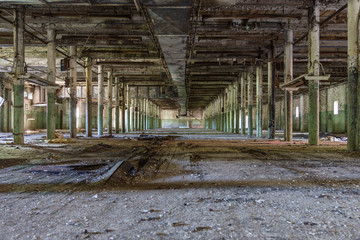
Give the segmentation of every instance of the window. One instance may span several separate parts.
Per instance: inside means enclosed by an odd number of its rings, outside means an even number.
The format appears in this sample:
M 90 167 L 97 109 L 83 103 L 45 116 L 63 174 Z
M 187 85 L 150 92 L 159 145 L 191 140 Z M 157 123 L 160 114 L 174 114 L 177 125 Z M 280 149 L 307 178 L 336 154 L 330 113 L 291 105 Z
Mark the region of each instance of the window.
M 245 128 L 248 128 L 248 115 L 246 115 L 245 126 Z
M 339 113 L 339 102 L 338 101 L 334 101 L 334 115 L 338 115 Z
M 296 118 L 299 118 L 299 107 L 297 105 L 296 110 Z

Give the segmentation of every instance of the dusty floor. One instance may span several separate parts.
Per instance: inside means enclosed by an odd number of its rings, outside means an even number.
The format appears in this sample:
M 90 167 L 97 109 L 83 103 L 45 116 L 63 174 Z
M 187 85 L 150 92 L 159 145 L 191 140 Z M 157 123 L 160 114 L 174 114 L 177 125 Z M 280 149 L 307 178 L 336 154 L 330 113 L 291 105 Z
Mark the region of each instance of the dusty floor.
M 52 143 L 45 142 L 43 132 L 26 136 L 26 146 L 11 145 L 11 134 L 0 134 L 0 206 L 2 210 L 0 217 L 0 239 L 360 239 L 360 155 L 347 152 L 345 142 L 324 142 L 318 147 L 308 147 L 300 134 L 292 144 L 278 140 L 248 139 L 244 136 L 199 130 L 161 130 L 144 134 L 115 135 L 111 138 L 80 138 Z

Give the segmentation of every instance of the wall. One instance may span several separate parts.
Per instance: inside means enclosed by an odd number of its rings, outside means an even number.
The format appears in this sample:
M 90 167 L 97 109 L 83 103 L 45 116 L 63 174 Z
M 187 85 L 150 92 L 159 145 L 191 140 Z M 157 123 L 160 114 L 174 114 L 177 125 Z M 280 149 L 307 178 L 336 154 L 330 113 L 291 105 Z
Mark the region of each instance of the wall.
M 325 88 L 320 91 L 320 132 L 337 133 L 346 133 L 346 96 L 347 92 L 346 88 L 346 84 L 341 84 L 339 85 Z M 307 132 L 308 130 L 308 93 L 294 95 L 293 104 L 293 131 Z M 277 129 L 284 129 L 285 120 L 284 117 L 284 101 L 282 100 L 276 102 L 276 123 Z M 335 115 L 334 112 L 334 104 L 335 100 L 339 102 L 339 114 Z M 296 107 L 299 107 L 299 117 L 296 116 Z M 263 113 L 263 114 L 267 114 L 267 111 Z
M 178 111 L 176 110 L 162 110 L 161 114 L 162 118 L 162 128 L 202 128 L 204 127 L 203 118 L 203 111 L 201 110 L 194 110 L 189 112 L 189 116 L 178 116 Z

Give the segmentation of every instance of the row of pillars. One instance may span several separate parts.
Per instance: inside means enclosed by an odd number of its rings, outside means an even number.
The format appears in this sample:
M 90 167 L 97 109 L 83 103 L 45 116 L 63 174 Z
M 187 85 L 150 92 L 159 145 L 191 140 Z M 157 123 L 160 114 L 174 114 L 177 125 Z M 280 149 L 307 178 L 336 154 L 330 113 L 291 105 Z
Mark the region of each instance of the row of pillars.
M 107 103 L 107 124 L 108 134 L 113 135 L 113 108 L 115 108 L 115 133 L 125 133 L 135 131 L 140 131 L 159 128 L 161 127 L 161 108 L 148 99 L 139 98 L 138 87 L 135 85 L 136 91 L 135 97 L 130 95 L 130 86 L 124 82 L 121 82 L 119 77 L 114 77 L 113 69 L 107 72 L 107 85 L 108 90 Z M 71 45 L 70 50 L 71 59 L 70 62 L 70 76 L 71 80 L 70 85 L 70 125 L 70 137 L 75 138 L 76 136 L 76 88 L 77 84 L 76 73 L 76 47 Z M 86 136 L 90 138 L 93 134 L 93 130 L 91 124 L 93 114 L 92 113 L 92 84 L 93 74 L 92 70 L 93 66 L 91 58 L 87 58 L 86 65 Z M 105 71 L 103 65 L 98 65 L 98 83 L 97 126 L 98 136 L 104 135 L 104 98 L 105 100 L 104 90 L 105 86 L 104 81 Z M 114 92 L 116 96 L 112 96 Z
M 205 112 L 206 126 L 212 129 L 215 124 L 214 129 L 227 132 L 246 134 L 245 123 L 246 110 L 245 108 L 247 103 L 247 131 L 248 135 L 253 135 L 253 105 L 254 101 L 253 92 L 254 77 L 256 80 L 256 137 L 262 137 L 262 100 L 263 94 L 262 90 L 263 74 L 263 66 L 261 62 L 257 62 L 255 65 L 248 68 L 246 72 L 242 73 L 237 81 L 226 89 L 222 94 L 207 107 Z M 309 113 L 308 117 L 309 145 L 319 145 L 319 81 L 316 77 L 320 76 L 320 14 L 318 1 L 316 0 L 309 10 L 308 57 L 308 70 L 307 74 L 309 82 Z M 273 64 L 275 54 L 275 50 L 272 43 L 268 53 L 268 138 L 273 139 L 275 136 L 275 70 Z M 284 68 L 284 82 L 286 83 L 293 80 L 293 31 L 288 28 L 285 35 Z M 292 141 L 293 131 L 293 89 L 288 89 L 285 89 L 285 126 L 284 137 L 285 141 Z M 235 124 L 232 124 L 235 115 Z M 246 96 L 246 84 L 247 86 L 247 99 Z M 235 98 L 230 97 L 235 94 Z M 358 4 L 358 1 L 353 1 Z M 256 69 L 254 74 L 254 67 Z
M 254 67 L 249 68 L 247 72 L 240 74 L 237 81 L 229 86 L 225 91 L 209 104 L 205 110 L 205 124 L 206 128 L 230 133 L 243 134 L 253 135 L 253 105 L 254 101 L 253 92 L 253 87 L 254 79 L 256 79 L 256 136 L 262 137 L 262 98 L 263 66 L 259 63 Z M 273 119 L 269 123 L 269 136 L 275 135 L 275 120 Z M 269 97 L 270 101 L 268 101 L 269 107 L 274 108 L 274 102 L 275 98 L 270 94 L 274 91 L 270 91 Z M 273 82 L 272 75 L 269 75 L 269 86 L 272 86 Z M 270 61 L 269 65 L 271 69 L 273 64 Z M 247 108 L 247 121 L 246 118 L 246 106 Z M 246 120 L 247 122 L 247 131 L 246 128 Z
M 140 131 L 159 128 L 161 127 L 161 108 L 148 99 L 139 98 L 139 93 L 137 85 L 135 97 L 130 97 L 130 86 L 120 81 L 120 77 L 113 77 L 113 70 L 111 69 L 108 73 L 108 101 L 107 108 L 108 117 L 107 115 L 108 123 L 107 121 L 108 134 L 112 134 L 113 130 L 112 126 L 113 114 L 113 86 L 115 86 L 115 133 L 120 133 L 120 121 L 121 123 L 121 132 L 124 133 L 134 131 Z M 100 65 L 98 67 L 98 116 L 97 120 L 98 134 L 99 136 L 103 135 L 103 112 L 104 106 L 103 102 L 104 98 L 104 66 Z M 91 136 L 91 134 L 87 132 L 87 136 Z M 86 80 L 91 82 L 90 78 Z M 87 98 L 91 98 L 90 94 Z M 121 120 L 120 117 L 120 110 L 121 112 Z
M 112 69 L 108 74 L 108 133 L 112 134 L 113 126 L 112 128 L 113 88 L 115 84 L 115 132 L 120 133 L 120 108 L 122 115 L 121 123 L 122 129 L 122 133 L 134 131 L 139 131 L 153 129 L 161 127 L 161 108 L 148 99 L 138 99 L 138 89 L 136 86 L 136 96 L 130 96 L 129 92 L 130 86 L 124 83 L 120 83 L 119 78 L 113 76 Z M 22 77 L 25 73 L 25 47 L 24 43 L 25 35 L 25 8 L 20 8 L 15 10 L 14 17 L 14 61 L 13 70 L 14 76 L 13 87 L 14 101 L 13 106 L 14 110 L 13 127 L 14 143 L 19 144 L 24 144 L 24 80 Z M 75 138 L 77 134 L 76 121 L 76 112 L 77 98 L 76 94 L 77 80 L 77 50 L 76 46 L 70 46 L 70 115 L 69 119 L 70 133 L 70 137 Z M 54 26 L 50 25 L 47 32 L 47 80 L 55 83 L 56 75 L 56 46 L 55 39 L 56 35 Z M 92 119 L 92 59 L 87 57 L 85 69 L 86 71 L 86 136 L 91 137 L 92 133 L 91 119 Z M 47 102 L 46 115 L 47 139 L 51 139 L 55 138 L 55 124 L 56 120 L 55 103 L 55 88 L 47 88 Z M 98 87 L 99 91 L 98 96 L 98 136 L 103 134 L 104 85 L 104 66 L 98 66 Z M 2 125 L 3 119 L 0 123 L 1 129 L 5 129 Z M 2 120 L 4 115 L 1 111 Z M 127 120 L 124 118 L 127 114 Z

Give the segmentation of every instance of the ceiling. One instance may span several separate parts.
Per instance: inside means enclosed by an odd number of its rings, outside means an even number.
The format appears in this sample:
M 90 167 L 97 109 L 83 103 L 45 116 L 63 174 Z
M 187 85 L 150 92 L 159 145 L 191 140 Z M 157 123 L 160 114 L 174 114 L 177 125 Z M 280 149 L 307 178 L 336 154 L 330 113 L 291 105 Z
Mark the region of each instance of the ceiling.
M 69 57 L 69 46 L 77 45 L 78 55 L 78 82 L 86 81 L 83 67 L 85 57 L 92 57 L 96 64 L 103 64 L 106 70 L 114 69 L 115 75 L 132 86 L 157 86 L 163 89 L 155 101 L 163 108 L 178 108 L 183 116 L 188 110 L 203 109 L 231 84 L 238 80 L 239 73 L 258 62 L 265 64 L 268 60 L 267 54 L 271 46 L 275 47 L 277 77 L 279 84 L 283 81 L 283 67 L 284 29 L 289 28 L 294 29 L 294 77 L 307 73 L 307 50 L 308 8 L 312 1 L 285 0 L 117 0 L 78 0 L 74 1 L 54 0 L 10 0 L 0 2 L 0 71 L 4 72 L 11 71 L 13 32 L 12 26 L 14 7 L 26 7 L 26 39 L 26 60 L 28 71 L 39 76 L 46 76 L 46 42 L 46 31 L 50 24 L 57 32 L 56 40 L 58 55 L 58 67 L 61 58 Z M 346 0 L 320 0 L 321 16 L 321 45 L 320 54 L 323 71 L 331 74 L 330 81 L 322 83 L 322 87 L 345 81 L 347 74 L 347 29 Z M 57 76 L 60 83 L 67 73 L 58 71 Z M 267 81 L 264 81 L 264 101 L 266 102 Z M 264 67 L 264 80 L 268 77 Z M 93 73 L 95 85 L 98 77 Z M 282 92 L 278 91 L 277 96 L 281 98 Z M 97 72 L 95 65 L 92 71 Z

